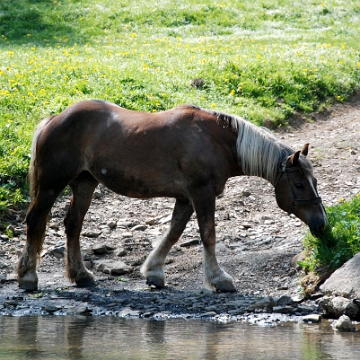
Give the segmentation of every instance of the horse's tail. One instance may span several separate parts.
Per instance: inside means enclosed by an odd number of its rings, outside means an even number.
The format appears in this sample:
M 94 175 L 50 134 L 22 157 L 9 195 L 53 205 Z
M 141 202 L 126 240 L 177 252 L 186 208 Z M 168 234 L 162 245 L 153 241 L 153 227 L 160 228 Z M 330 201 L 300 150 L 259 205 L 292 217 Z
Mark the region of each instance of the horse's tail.
M 37 193 L 38 188 L 37 177 L 37 173 L 36 150 L 39 137 L 48 123 L 57 115 L 52 115 L 42 120 L 38 125 L 34 133 L 33 142 L 32 140 L 31 156 L 30 165 L 28 175 L 29 182 L 30 188 L 30 194 L 31 202 L 33 201 Z

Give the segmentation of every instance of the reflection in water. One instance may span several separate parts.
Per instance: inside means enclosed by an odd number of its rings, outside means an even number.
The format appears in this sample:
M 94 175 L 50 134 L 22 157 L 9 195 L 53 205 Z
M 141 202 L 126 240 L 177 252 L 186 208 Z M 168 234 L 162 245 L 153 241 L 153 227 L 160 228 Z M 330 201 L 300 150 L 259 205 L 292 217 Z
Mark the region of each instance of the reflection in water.
M 244 325 L 239 323 L 223 324 L 193 320 L 168 320 L 164 321 L 92 317 L 62 317 L 56 316 L 10 317 L 0 316 L 0 359 L 168 359 L 208 359 L 212 360 L 225 359 L 295 359 L 360 359 L 360 332 L 352 333 L 335 333 L 327 322 L 321 325 L 286 324 L 274 328 Z

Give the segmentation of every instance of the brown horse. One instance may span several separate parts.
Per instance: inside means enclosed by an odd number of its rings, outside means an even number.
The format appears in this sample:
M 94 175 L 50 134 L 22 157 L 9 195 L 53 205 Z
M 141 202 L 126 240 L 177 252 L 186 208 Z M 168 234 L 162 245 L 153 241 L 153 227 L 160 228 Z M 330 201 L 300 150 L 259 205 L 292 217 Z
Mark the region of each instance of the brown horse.
M 127 110 L 110 103 L 95 100 L 80 102 L 69 107 L 61 114 L 44 119 L 38 126 L 33 139 L 32 156 L 29 174 L 32 200 L 27 215 L 27 241 L 18 266 L 19 287 L 29 290 L 37 290 L 38 282 L 36 270 L 37 255 L 41 252 L 48 215 L 58 195 L 68 184 L 72 190 L 72 200 L 65 219 L 67 242 L 66 266 L 69 279 L 81 287 L 94 285 L 94 277 L 85 267 L 82 260 L 79 239 L 84 217 L 90 205 L 94 190 L 100 182 L 116 193 L 136 198 L 175 197 L 176 201 L 169 230 L 158 246 L 150 254 L 140 270 L 149 284 L 162 288 L 166 282 L 163 268 L 166 257 L 170 249 L 178 240 L 192 214 L 196 212 L 203 247 L 204 265 L 204 286 L 220 291 L 235 291 L 231 277 L 219 267 L 215 254 L 215 238 L 214 217 L 216 196 L 221 194 L 228 178 L 241 175 L 252 175 L 262 177 L 274 185 L 277 203 L 281 209 L 294 214 L 309 226 L 312 233 L 321 234 L 327 223 L 327 217 L 316 189 L 316 183 L 311 166 L 307 159 L 308 143 L 299 151 L 295 152 L 279 141 L 270 133 L 238 117 L 206 110 L 193 106 L 182 106 L 163 112 L 150 114 Z

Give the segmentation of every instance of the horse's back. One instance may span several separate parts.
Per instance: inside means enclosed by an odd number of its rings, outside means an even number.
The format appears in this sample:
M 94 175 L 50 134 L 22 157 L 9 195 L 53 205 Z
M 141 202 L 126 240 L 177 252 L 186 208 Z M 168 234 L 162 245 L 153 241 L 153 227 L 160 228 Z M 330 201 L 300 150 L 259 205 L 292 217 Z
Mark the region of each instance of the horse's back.
M 101 101 L 83 101 L 73 105 L 55 117 L 47 124 L 40 140 L 42 163 L 52 174 L 62 168 L 61 175 L 64 181 L 73 181 L 82 171 L 87 171 L 97 180 L 116 192 L 126 195 L 139 197 L 166 196 L 182 196 L 191 182 L 205 182 L 216 175 L 221 183 L 225 182 L 229 172 L 227 155 L 224 151 L 228 145 L 222 143 L 222 128 L 211 113 L 192 106 L 182 106 L 159 113 L 146 113 L 125 109 L 113 104 Z

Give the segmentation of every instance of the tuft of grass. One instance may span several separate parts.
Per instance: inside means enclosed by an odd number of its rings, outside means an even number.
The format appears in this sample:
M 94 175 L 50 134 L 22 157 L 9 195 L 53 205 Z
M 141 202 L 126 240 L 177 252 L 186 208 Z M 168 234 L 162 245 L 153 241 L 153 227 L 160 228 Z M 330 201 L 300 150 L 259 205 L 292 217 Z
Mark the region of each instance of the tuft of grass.
M 327 212 L 329 221 L 329 225 L 324 235 L 318 238 L 313 237 L 309 232 L 304 239 L 304 244 L 305 250 L 308 255 L 304 261 L 298 263 L 306 272 L 311 272 L 316 273 L 318 269 L 326 269 L 333 271 L 338 268 L 360 251 L 360 193 L 350 201 L 344 201 L 340 199 L 340 204 L 327 208 Z
M 357 0 L 333 0 L 323 3 L 310 0 L 287 0 L 215 2 L 211 0 L 180 0 L 176 2 L 165 0 L 156 2 L 123 0 L 115 2 L 108 0 L 14 0 L 0 2 L 0 210 L 29 201 L 26 179 L 32 135 L 37 123 L 46 116 L 60 112 L 76 101 L 96 98 L 111 101 L 126 108 L 149 112 L 156 112 L 186 103 L 239 115 L 259 125 L 265 122 L 275 128 L 285 126 L 289 118 L 297 112 L 307 113 L 320 110 L 336 101 L 344 101 L 360 88 L 360 54 L 358 44 L 360 29 L 360 8 Z M 193 88 L 190 84 L 195 78 L 202 78 L 205 86 Z

